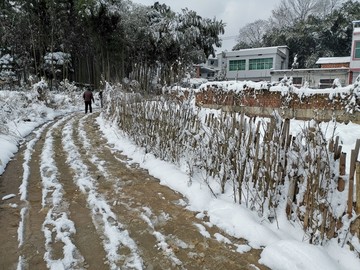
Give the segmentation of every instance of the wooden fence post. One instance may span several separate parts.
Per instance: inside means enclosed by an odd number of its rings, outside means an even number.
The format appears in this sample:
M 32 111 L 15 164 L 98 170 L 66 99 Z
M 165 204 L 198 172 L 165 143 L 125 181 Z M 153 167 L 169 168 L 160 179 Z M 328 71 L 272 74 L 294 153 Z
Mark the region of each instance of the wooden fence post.
M 351 219 L 352 216 L 353 202 L 354 183 L 355 161 L 356 163 L 355 154 L 355 150 L 351 150 L 351 154 L 350 169 L 349 179 L 348 198 L 348 202 L 347 213 Z
M 360 213 L 360 162 L 356 162 L 356 214 L 359 215 Z
M 344 191 L 345 187 L 345 182 L 343 178 L 346 172 L 346 153 L 341 153 L 340 157 L 339 166 L 339 174 L 338 185 L 337 190 L 341 192 Z
M 349 178 L 349 185 L 348 202 L 348 206 L 347 213 L 351 219 L 352 215 L 353 203 L 354 195 L 354 178 L 356 163 L 359 151 L 360 145 L 360 139 L 357 139 L 355 147 L 355 149 L 351 151 L 350 171 Z

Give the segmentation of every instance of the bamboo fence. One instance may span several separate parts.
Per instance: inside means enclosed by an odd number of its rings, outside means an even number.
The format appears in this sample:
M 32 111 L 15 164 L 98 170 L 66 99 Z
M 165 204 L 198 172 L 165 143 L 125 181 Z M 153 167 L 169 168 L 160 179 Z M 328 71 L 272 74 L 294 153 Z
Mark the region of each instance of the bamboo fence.
M 345 161 L 347 156 L 342 151 L 338 136 L 327 141 L 318 124 L 313 124 L 304 127 L 301 133 L 295 136 L 290 135 L 290 120 L 281 118 L 276 112 L 269 121 L 261 120 L 254 117 L 247 118 L 244 114 L 213 112 L 203 116 L 186 102 L 179 103 L 163 99 L 148 101 L 136 98 L 132 95 L 120 94 L 118 90 L 113 89 L 107 93 L 109 102 L 105 102 L 105 114 L 108 119 L 116 121 L 117 125 L 138 145 L 144 148 L 146 153 L 150 153 L 159 158 L 179 165 L 187 171 L 190 185 L 195 175 L 201 175 L 214 196 L 232 190 L 234 202 L 242 204 L 255 211 L 272 222 L 276 221 L 279 211 L 284 211 L 289 220 L 301 222 L 308 242 L 320 244 L 329 239 L 339 237 L 346 241 L 343 231 L 360 234 L 358 226 L 349 226 L 357 223 L 360 212 L 360 164 L 357 160 L 360 144 L 360 139 L 351 153 L 350 174 L 346 175 Z M 345 215 L 352 221 L 344 225 L 342 220 Z M 339 204 L 339 199 L 346 202 L 348 204 Z

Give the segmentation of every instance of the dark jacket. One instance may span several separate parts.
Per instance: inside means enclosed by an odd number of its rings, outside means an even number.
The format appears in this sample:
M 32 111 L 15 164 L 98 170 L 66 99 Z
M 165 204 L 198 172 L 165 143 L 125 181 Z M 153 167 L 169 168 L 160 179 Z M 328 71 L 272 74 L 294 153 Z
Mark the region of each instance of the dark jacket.
M 91 102 L 91 100 L 94 101 L 93 93 L 89 90 L 86 90 L 83 95 L 84 101 L 87 102 Z

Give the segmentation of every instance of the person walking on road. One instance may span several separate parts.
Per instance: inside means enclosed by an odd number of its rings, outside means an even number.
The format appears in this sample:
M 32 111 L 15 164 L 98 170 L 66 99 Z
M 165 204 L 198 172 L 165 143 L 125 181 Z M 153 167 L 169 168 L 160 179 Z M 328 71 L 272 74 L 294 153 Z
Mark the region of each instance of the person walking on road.
M 94 102 L 94 97 L 92 91 L 89 89 L 88 89 L 83 93 L 83 97 L 85 104 L 85 113 L 87 113 L 89 108 L 89 112 L 92 113 L 92 102 Z

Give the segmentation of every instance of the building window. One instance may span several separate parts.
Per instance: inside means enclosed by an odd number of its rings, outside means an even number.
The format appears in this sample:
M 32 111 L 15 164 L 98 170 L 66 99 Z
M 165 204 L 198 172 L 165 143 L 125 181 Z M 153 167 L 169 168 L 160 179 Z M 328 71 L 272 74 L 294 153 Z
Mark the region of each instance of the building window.
M 353 58 L 360 59 L 360 42 L 358 41 L 356 41 L 355 43 L 355 47 L 354 51 L 355 49 L 354 53 L 355 57 Z
M 218 66 L 218 60 L 216 59 L 210 59 L 209 61 L 209 65 L 212 66 Z
M 261 58 L 259 59 L 250 59 L 249 62 L 249 70 L 256 70 L 271 69 L 273 66 L 273 59 L 271 58 Z
M 302 85 L 302 77 L 293 77 L 293 84 L 296 85 Z
M 245 70 L 246 66 L 246 60 L 230 60 L 229 63 L 229 71 Z
M 322 89 L 331 88 L 333 84 L 334 79 L 320 79 L 320 89 Z

